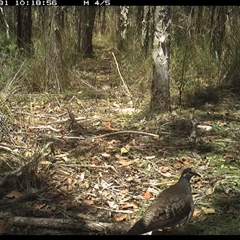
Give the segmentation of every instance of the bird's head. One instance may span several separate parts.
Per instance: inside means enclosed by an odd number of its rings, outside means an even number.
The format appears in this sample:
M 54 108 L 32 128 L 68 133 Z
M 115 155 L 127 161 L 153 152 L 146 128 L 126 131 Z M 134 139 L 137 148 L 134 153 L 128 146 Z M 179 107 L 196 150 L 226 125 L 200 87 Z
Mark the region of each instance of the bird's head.
M 196 172 L 194 168 L 187 168 L 185 169 L 184 169 L 181 175 L 181 176 L 186 178 L 190 180 L 193 176 L 196 176 L 201 177 L 201 175 L 200 175 Z

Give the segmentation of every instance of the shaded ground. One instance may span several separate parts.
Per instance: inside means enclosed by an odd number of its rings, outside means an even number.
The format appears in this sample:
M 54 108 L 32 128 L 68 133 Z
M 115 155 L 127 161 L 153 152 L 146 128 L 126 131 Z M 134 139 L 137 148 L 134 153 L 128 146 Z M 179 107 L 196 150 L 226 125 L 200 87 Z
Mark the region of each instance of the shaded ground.
M 191 132 L 190 110 L 175 109 L 172 113 L 159 116 L 152 120 L 147 120 L 140 108 L 133 111 L 126 102 L 113 96 L 111 90 L 117 91 L 114 85 L 109 91 L 102 90 L 96 94 L 96 89 L 91 91 L 93 98 L 85 100 L 86 91 L 59 95 L 15 95 L 9 100 L 13 114 L 13 123 L 15 132 L 11 133 L 13 143 L 2 141 L 0 147 L 0 234 L 122 234 L 139 218 L 146 207 L 152 201 L 159 191 L 174 183 L 178 178 L 183 168 L 190 165 L 195 167 L 202 177 L 193 179 L 192 184 L 196 205 L 193 219 L 189 224 L 179 229 L 182 234 L 239 234 L 240 230 L 239 218 L 240 214 L 239 145 L 239 134 L 240 108 L 238 99 L 226 95 L 218 105 L 207 104 L 196 110 L 194 115 L 200 126 L 195 144 L 189 140 Z

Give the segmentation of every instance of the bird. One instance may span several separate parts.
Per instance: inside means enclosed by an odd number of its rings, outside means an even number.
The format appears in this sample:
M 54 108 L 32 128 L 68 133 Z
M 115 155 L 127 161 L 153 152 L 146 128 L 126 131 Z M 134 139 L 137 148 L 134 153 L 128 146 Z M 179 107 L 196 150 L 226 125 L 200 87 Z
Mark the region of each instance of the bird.
M 154 201 L 146 210 L 143 215 L 141 219 L 134 224 L 124 235 L 138 235 L 152 231 L 169 227 L 173 228 L 180 224 L 187 223 L 191 218 L 193 214 L 194 208 L 194 204 L 192 196 L 192 191 L 190 183 L 190 179 L 194 176 L 202 177 L 192 168 L 187 168 L 183 170 L 178 182 L 174 184 L 160 192 Z

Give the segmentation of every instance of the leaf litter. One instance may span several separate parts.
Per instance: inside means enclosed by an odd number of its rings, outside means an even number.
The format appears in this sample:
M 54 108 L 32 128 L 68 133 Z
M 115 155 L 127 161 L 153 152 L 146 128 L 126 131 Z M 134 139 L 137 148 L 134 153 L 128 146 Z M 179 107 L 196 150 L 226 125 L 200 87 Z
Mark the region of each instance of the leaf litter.
M 183 168 L 193 165 L 202 177 L 193 179 L 193 196 L 196 203 L 194 218 L 187 226 L 182 228 L 183 233 L 193 233 L 193 226 L 199 226 L 200 230 L 194 229 L 196 234 L 200 234 L 202 225 L 207 229 L 208 221 L 217 221 L 221 214 L 228 214 L 234 217 L 236 213 L 235 207 L 240 206 L 239 189 L 240 182 L 237 173 L 239 169 L 238 146 L 234 148 L 231 141 L 224 142 L 223 136 L 229 133 L 224 130 L 230 125 L 225 116 L 223 121 L 219 121 L 209 130 L 199 129 L 198 141 L 194 147 L 188 140 L 188 126 L 188 116 L 170 115 L 162 120 L 145 122 L 145 133 L 151 133 L 143 136 L 144 128 L 140 122 L 131 115 L 131 122 L 123 115 L 112 109 L 109 103 L 102 101 L 97 104 L 85 101 L 81 101 L 85 108 L 79 108 L 78 102 L 61 101 L 61 107 L 55 97 L 51 99 L 49 95 L 32 97 L 34 104 L 34 108 L 29 108 L 25 103 L 24 99 L 18 99 L 15 123 L 18 127 L 19 132 L 14 137 L 15 146 L 3 142 L 2 147 L 0 173 L 1 198 L 0 203 L 2 211 L 0 233 L 23 234 L 53 234 L 61 230 L 61 234 L 93 234 L 115 234 L 124 233 L 154 199 L 161 190 L 175 183 L 178 179 Z M 207 111 L 199 112 L 203 124 L 214 125 L 214 115 L 202 114 Z M 152 134 L 156 132 L 156 126 L 160 126 L 157 138 Z M 217 197 L 223 193 L 229 198 Z M 234 131 L 232 120 L 230 129 Z M 42 220 L 37 223 L 34 218 Z M 105 114 L 107 106 L 108 115 Z M 71 118 L 68 111 L 72 113 Z M 137 133 L 138 129 L 142 132 Z

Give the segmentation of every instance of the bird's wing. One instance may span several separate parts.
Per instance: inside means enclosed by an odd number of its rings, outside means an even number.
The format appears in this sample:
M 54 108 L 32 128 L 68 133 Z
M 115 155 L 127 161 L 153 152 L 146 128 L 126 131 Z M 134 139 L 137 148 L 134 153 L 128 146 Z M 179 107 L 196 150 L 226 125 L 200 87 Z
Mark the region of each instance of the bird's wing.
M 179 195 L 172 195 L 170 199 L 169 197 L 167 204 L 166 202 L 161 200 L 161 198 L 156 200 L 147 210 L 142 218 L 146 219 L 148 220 L 144 222 L 148 222 L 147 230 L 150 231 L 156 229 L 165 227 L 169 227 L 177 225 L 183 222 L 189 218 L 189 215 L 192 211 L 193 207 L 193 203 L 191 195 L 187 194 L 185 194 L 181 196 Z

